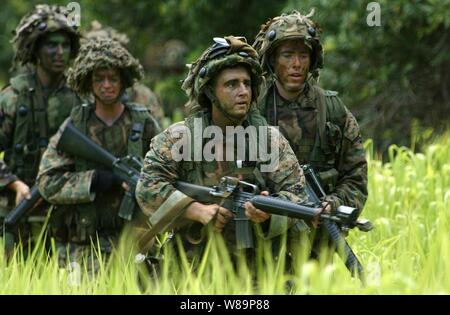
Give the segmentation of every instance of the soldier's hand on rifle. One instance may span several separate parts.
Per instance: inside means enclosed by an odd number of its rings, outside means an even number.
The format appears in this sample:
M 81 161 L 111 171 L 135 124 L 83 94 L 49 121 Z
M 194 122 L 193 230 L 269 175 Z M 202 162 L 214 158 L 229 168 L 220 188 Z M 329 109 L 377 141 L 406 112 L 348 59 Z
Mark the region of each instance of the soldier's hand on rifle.
M 125 182 L 122 182 L 121 187 L 122 185 L 122 187 L 125 191 L 129 191 L 130 189 L 129 185 Z
M 261 223 L 265 221 L 270 218 L 270 214 L 267 213 L 258 209 L 250 202 L 246 202 L 245 205 L 245 209 L 246 209 L 245 213 L 246 215 L 252 222 L 257 223 Z M 270 192 L 266 191 L 262 191 L 260 195 L 268 196 Z
M 332 208 L 330 203 L 326 201 L 325 201 L 321 203 L 321 204 L 323 208 L 322 212 L 329 213 L 331 213 Z M 311 222 L 314 228 L 318 228 L 320 225 L 320 216 L 316 216 Z
M 123 186 L 123 181 L 116 175 L 111 171 L 102 169 L 96 169 L 93 176 L 91 189 L 95 192 L 97 193 L 101 193 L 109 190 L 113 187 L 121 186 L 121 187 L 125 189 Z
M 20 180 L 16 180 L 7 186 L 8 188 L 16 193 L 15 202 L 16 207 L 25 197 L 25 199 L 29 199 L 31 198 L 29 186 Z
M 213 220 L 214 226 L 213 224 L 214 231 L 221 232 L 225 226 L 234 216 L 232 212 L 227 209 L 215 204 L 206 205 L 198 202 L 192 202 L 187 208 L 185 212 L 185 218 L 202 223 L 204 226 Z

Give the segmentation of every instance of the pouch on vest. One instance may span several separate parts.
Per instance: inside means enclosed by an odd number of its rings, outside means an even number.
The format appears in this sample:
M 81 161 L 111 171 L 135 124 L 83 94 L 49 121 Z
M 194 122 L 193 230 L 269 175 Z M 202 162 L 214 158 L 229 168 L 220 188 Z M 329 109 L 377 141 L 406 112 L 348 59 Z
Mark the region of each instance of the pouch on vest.
M 338 172 L 335 168 L 332 168 L 326 171 L 318 172 L 318 176 L 322 185 L 322 186 L 327 194 L 331 193 L 334 189 L 337 183 L 339 173 Z

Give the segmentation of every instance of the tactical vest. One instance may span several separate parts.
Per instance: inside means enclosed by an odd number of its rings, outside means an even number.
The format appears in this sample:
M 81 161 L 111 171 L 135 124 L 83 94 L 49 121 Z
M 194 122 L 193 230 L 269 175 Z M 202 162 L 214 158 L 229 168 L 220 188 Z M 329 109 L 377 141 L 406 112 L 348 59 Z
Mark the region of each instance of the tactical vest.
M 131 119 L 132 123 L 128 132 L 127 153 L 138 157 L 141 161 L 144 154 L 143 149 L 143 135 L 145 126 L 148 119 L 150 119 L 147 109 L 141 106 L 133 104 L 126 104 L 126 109 L 128 109 L 131 115 Z M 70 221 L 75 220 L 76 230 L 76 240 L 83 242 L 94 236 L 99 228 L 101 228 L 101 222 L 102 218 L 99 218 L 95 203 L 78 204 L 73 218 L 67 220 Z M 75 127 L 88 136 L 88 119 L 93 113 L 93 109 L 92 104 L 83 104 L 72 111 L 71 118 Z M 99 166 L 94 163 L 81 159 L 75 159 L 75 172 L 81 172 L 94 169 Z M 114 228 L 117 232 L 123 224 L 123 220 L 117 216 L 114 221 L 117 224 Z
M 209 178 L 208 174 L 214 174 L 218 167 L 217 161 L 194 161 L 194 155 L 195 145 L 201 145 L 201 152 L 203 152 L 204 141 L 194 141 L 194 119 L 198 118 L 202 119 L 203 132 L 206 127 L 211 125 L 211 121 L 210 114 L 204 111 L 199 111 L 185 119 L 185 123 L 191 134 L 191 161 L 182 161 L 181 167 L 182 171 L 181 177 L 188 182 L 206 186 L 212 186 L 218 184 L 217 180 L 224 176 L 241 176 L 243 180 L 257 185 L 262 191 L 267 189 L 266 182 L 260 170 L 260 165 L 261 161 L 243 161 L 242 165 L 238 166 L 236 161 L 221 161 L 222 171 L 219 178 L 213 176 Z M 182 229 L 181 234 L 183 235 L 184 245 L 189 257 L 192 250 L 200 250 L 205 243 L 200 241 L 204 238 L 199 238 L 201 225 L 193 223 L 187 226 Z M 264 118 L 257 112 L 254 111 L 249 113 L 245 124 L 257 127 L 261 126 L 268 126 Z M 232 246 L 236 243 L 235 236 L 235 224 L 229 224 L 222 233 L 228 245 Z M 270 132 L 267 139 L 270 144 Z M 246 144 L 246 151 L 250 147 Z M 258 141 L 256 139 L 248 140 L 249 141 Z
M 13 137 L 13 146 L 5 152 L 5 158 L 13 173 L 30 186 L 34 184 L 42 154 L 48 144 L 49 138 L 56 132 L 58 127 L 69 115 L 73 107 L 80 103 L 78 96 L 73 92 L 68 90 L 67 93 L 54 95 L 50 95 L 48 100 L 46 101 L 40 91 L 34 74 L 24 74 L 11 79 L 11 87 L 17 95 L 17 99 L 15 115 L 15 127 Z M 49 130 L 49 122 L 54 126 L 53 130 Z
M 210 117 L 208 113 L 201 110 L 185 119 L 185 123 L 189 130 L 191 135 L 191 161 L 182 161 L 181 169 L 183 170 L 183 174 L 187 181 L 201 185 L 211 186 L 217 184 L 214 178 L 209 181 L 205 174 L 212 173 L 217 169 L 217 161 L 194 161 L 194 154 L 195 150 L 202 150 L 199 152 L 203 152 L 204 141 L 194 141 L 194 119 L 198 118 L 202 119 L 203 125 L 203 129 L 210 125 Z M 245 162 L 238 167 L 236 161 L 223 161 L 223 176 L 242 175 L 248 182 L 258 183 L 261 189 L 265 189 L 266 185 L 265 181 L 259 169 L 260 161 L 255 161 L 253 164 L 252 161 Z M 256 126 L 257 130 L 259 126 L 267 126 L 265 119 L 257 113 L 250 113 L 247 119 L 248 125 Z M 257 141 L 257 139 L 250 139 L 247 141 Z M 201 145 L 201 148 L 196 148 L 195 145 Z M 269 135 L 268 143 L 270 143 L 270 133 Z M 246 150 L 250 147 L 246 144 Z
M 302 137 L 300 140 L 300 152 L 294 152 L 308 162 L 318 174 L 323 186 L 327 192 L 331 192 L 336 184 L 338 177 L 339 164 L 342 159 L 342 153 L 341 148 L 343 139 L 347 110 L 345 106 L 337 96 L 338 92 L 324 90 L 315 85 L 309 85 L 311 97 L 317 108 L 316 127 L 315 136 L 309 137 Z M 275 102 L 275 89 L 273 84 L 268 90 L 267 94 L 262 99 L 263 101 L 261 110 L 267 118 L 269 109 L 273 107 Z M 298 111 L 301 107 L 297 104 L 295 108 L 289 108 L 293 111 Z M 271 121 L 268 123 L 277 125 L 277 122 Z

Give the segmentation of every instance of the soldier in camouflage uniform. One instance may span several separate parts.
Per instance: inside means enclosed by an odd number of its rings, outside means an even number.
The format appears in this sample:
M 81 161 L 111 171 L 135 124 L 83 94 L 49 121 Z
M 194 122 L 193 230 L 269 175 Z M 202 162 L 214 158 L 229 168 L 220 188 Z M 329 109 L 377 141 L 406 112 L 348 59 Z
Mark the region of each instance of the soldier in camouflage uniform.
M 64 7 L 43 5 L 37 5 L 34 10 L 22 18 L 14 33 L 13 43 L 15 47 L 15 65 L 24 66 L 25 72 L 16 76 L 10 80 L 10 84 L 0 93 L 0 141 L 1 149 L 4 153 L 4 161 L 0 162 L 2 173 L 0 216 L 0 221 L 23 198 L 29 198 L 30 187 L 34 185 L 39 163 L 42 153 L 47 145 L 49 137 L 56 133 L 59 126 L 69 115 L 72 108 L 81 102 L 78 96 L 66 85 L 64 73 L 70 60 L 76 56 L 79 46 L 79 35 L 75 29 L 69 25 Z M 12 240 L 12 235 L 7 233 L 7 239 Z M 7 241 L 7 247 L 11 246 L 13 242 Z M 22 237 L 26 237 L 28 233 L 24 232 Z
M 323 52 L 319 37 L 320 29 L 310 18 L 313 12 L 306 16 L 301 15 L 297 10 L 270 20 L 262 26 L 253 46 L 258 50 L 267 81 L 267 85 L 259 101 L 260 110 L 270 124 L 279 126 L 282 133 L 288 140 L 300 164 L 309 163 L 318 174 L 327 194 L 326 199 L 334 211 L 339 205 L 351 206 L 362 210 L 367 198 L 367 165 L 360 132 L 356 119 L 341 101 L 336 92 L 323 90 L 314 83 L 318 75 L 318 71 L 323 65 Z
M 93 95 L 94 102 L 76 107 L 72 111 L 69 118 L 64 122 L 55 136 L 51 138 L 49 145 L 42 158 L 37 181 L 42 195 L 46 200 L 55 206 L 50 219 L 49 228 L 50 234 L 55 240 L 60 253 L 60 263 L 64 263 L 66 258 L 65 254 L 67 249 L 72 260 L 89 251 L 91 242 L 96 246 L 98 241 L 103 254 L 109 253 L 125 223 L 118 215 L 120 204 L 126 187 L 112 171 L 104 169 L 99 165 L 67 154 L 57 150 L 59 140 L 69 120 L 79 130 L 116 157 L 132 155 L 142 159 L 153 136 L 159 132 L 159 126 L 146 108 L 132 103 L 122 103 L 122 93 L 144 74 L 140 63 L 119 43 L 106 38 L 87 42 L 80 48 L 80 53 L 69 72 L 68 81 L 71 87 L 84 98 Z
M 136 197 L 145 215 L 150 216 L 150 226 L 158 225 L 158 220 L 167 222 L 166 230 L 174 229 L 182 240 L 189 258 L 198 257 L 205 243 L 205 238 L 198 238 L 199 230 L 202 225 L 212 226 L 214 231 L 221 232 L 231 253 L 236 253 L 235 225 L 232 219 L 234 215 L 230 210 L 216 204 L 203 204 L 182 193 L 174 187 L 175 181 L 181 180 L 200 185 L 209 186 L 217 185 L 222 176 L 233 176 L 257 185 L 268 193 L 277 193 L 280 197 L 296 202 L 301 202 L 307 199 L 303 190 L 304 176 L 287 141 L 275 128 L 267 126 L 265 120 L 256 112 L 250 109 L 257 98 L 262 77 L 256 51 L 240 38 L 230 36 L 223 39 L 215 39 L 216 43 L 205 51 L 200 58 L 191 66 L 188 76 L 184 81 L 183 86 L 189 97 L 190 116 L 182 122 L 174 124 L 153 139 L 144 161 L 144 165 L 136 191 Z M 255 163 L 248 159 L 240 163 L 236 158 L 231 161 L 222 161 L 216 157 L 213 161 L 188 159 L 176 160 L 172 152 L 178 141 L 188 132 L 196 137 L 195 129 L 201 120 L 202 132 L 209 126 L 216 126 L 224 130 L 229 126 L 265 126 L 265 131 L 279 153 L 279 166 L 276 172 L 260 172 L 260 158 Z M 276 215 L 270 215 L 255 208 L 251 203 L 246 203 L 246 215 L 253 223 L 256 230 L 262 228 L 263 233 L 257 234 L 260 239 L 276 239 L 288 229 L 307 230 L 305 223 Z M 220 143 L 217 152 L 221 149 L 225 152 L 227 143 Z M 187 140 L 186 144 L 192 148 L 195 144 Z M 205 147 L 205 140 L 201 149 Z
M 152 115 L 160 125 L 162 123 L 164 116 L 163 109 L 157 96 L 150 88 L 141 83 L 137 82 L 131 87 L 127 89 L 124 95 L 124 101 L 143 105 L 147 107 Z M 126 48 L 127 48 L 130 40 L 127 35 L 119 32 L 112 27 L 104 26 L 95 20 L 90 23 L 90 28 L 84 32 L 84 38 L 94 40 L 98 38 L 110 38 L 118 42 Z
M 336 92 L 324 90 L 317 85 L 319 70 L 323 65 L 323 51 L 319 36 L 321 29 L 310 18 L 314 12 L 304 16 L 295 11 L 276 17 L 263 24 L 253 45 L 260 55 L 261 64 L 265 73 L 267 85 L 258 103 L 261 112 L 266 118 L 269 124 L 279 126 L 282 133 L 288 140 L 300 164 L 310 164 L 318 175 L 327 195 L 323 201 L 326 211 L 335 211 L 339 205 L 352 206 L 362 211 L 368 194 L 367 187 L 367 164 L 359 127 L 355 118 L 338 97 Z M 321 237 L 316 237 L 313 253 L 313 257 L 317 256 Z

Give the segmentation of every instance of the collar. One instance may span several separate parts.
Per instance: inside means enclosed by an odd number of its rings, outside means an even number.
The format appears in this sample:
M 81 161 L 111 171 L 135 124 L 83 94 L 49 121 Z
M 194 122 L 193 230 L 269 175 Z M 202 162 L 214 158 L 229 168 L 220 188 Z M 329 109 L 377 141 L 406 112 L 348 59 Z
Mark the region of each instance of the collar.
M 280 95 L 275 84 L 273 84 L 273 89 L 275 94 L 277 107 L 282 107 L 287 106 L 305 108 L 312 108 L 316 109 L 317 107 L 316 102 L 313 100 L 315 99 L 310 83 L 306 82 L 301 93 L 299 95 L 296 100 L 293 101 L 287 100 Z

